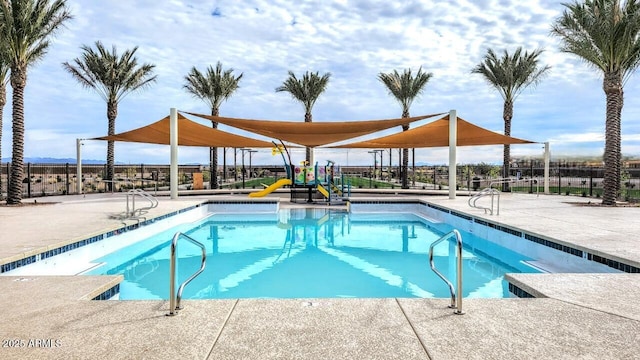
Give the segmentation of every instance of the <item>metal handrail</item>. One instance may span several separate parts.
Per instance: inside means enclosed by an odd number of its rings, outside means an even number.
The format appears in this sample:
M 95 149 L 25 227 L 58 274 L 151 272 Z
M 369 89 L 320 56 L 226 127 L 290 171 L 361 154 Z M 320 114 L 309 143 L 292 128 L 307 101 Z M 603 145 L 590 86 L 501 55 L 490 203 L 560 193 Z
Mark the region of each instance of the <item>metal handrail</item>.
M 469 206 L 474 208 L 483 209 L 486 215 L 488 209 L 491 215 L 493 215 L 494 209 L 494 197 L 497 196 L 497 202 L 496 215 L 499 215 L 500 201 L 500 196 L 501 192 L 498 190 L 490 187 L 484 189 L 476 194 L 469 198 L 468 202 Z M 491 207 L 489 208 L 477 205 L 476 202 L 481 198 L 485 197 L 487 196 L 491 196 Z
M 462 238 L 458 230 L 454 229 L 431 244 L 429 250 L 429 260 L 431 268 L 448 286 L 451 294 L 451 303 L 448 308 L 455 308 L 454 314 L 462 315 L 464 313 L 462 309 L 462 253 Z M 433 259 L 433 248 L 439 243 L 451 237 L 455 235 L 457 246 L 456 256 L 457 260 L 457 272 L 456 276 L 457 288 L 457 294 L 452 283 L 442 274 L 436 269 Z
M 172 239 L 170 259 L 170 283 L 169 285 L 170 311 L 166 316 L 173 316 L 177 314 L 177 310 L 181 310 L 180 304 L 184 287 L 201 273 L 202 273 L 205 268 L 206 262 L 206 250 L 203 244 L 180 232 L 177 232 Z M 181 237 L 200 247 L 202 251 L 202 260 L 200 269 L 192 275 L 179 286 L 177 293 L 175 293 L 176 269 L 176 254 L 178 241 Z
M 158 206 L 158 200 L 153 196 L 145 191 L 141 189 L 132 189 L 127 192 L 126 198 L 127 202 L 126 207 L 126 212 L 125 217 L 135 217 L 136 211 L 140 214 L 146 210 L 152 209 Z M 140 208 L 136 210 L 135 205 L 135 196 L 139 196 L 149 201 L 151 206 Z M 131 203 L 131 212 L 130 209 L 130 200 L 129 202 L 130 195 L 132 200 Z

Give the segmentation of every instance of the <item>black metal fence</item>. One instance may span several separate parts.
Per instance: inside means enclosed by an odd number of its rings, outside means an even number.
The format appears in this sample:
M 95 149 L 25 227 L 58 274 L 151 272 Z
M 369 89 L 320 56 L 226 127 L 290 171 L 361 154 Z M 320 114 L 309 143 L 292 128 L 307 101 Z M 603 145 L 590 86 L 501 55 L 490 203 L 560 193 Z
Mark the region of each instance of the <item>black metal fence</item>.
M 146 164 L 128 165 L 115 165 L 114 181 L 105 181 L 106 165 L 87 164 L 82 166 L 82 187 L 84 193 L 119 192 L 137 188 L 169 190 L 169 165 L 150 165 Z M 26 163 L 23 184 L 23 198 L 55 195 L 77 194 L 77 170 L 75 164 L 56 164 Z M 552 163 L 550 167 L 550 192 L 563 195 L 574 195 L 598 198 L 602 196 L 604 169 L 600 167 L 588 166 L 568 166 L 562 163 Z M 347 181 L 355 188 L 400 188 L 399 168 L 395 167 L 389 168 L 376 168 L 364 166 L 341 167 Z M 218 170 L 218 187 L 240 188 L 248 179 L 261 184 L 267 182 L 260 179 L 275 179 L 286 176 L 285 169 L 281 166 L 270 166 L 238 167 L 228 166 L 223 170 L 221 166 Z M 476 190 L 488 187 L 492 182 L 501 177 L 501 167 L 495 165 L 478 164 L 474 165 L 459 165 L 456 176 L 458 189 Z M 415 189 L 446 189 L 448 185 L 448 166 L 444 165 L 410 167 L 408 173 L 410 186 Z M 543 192 L 544 168 L 540 162 L 533 161 L 526 164 L 511 168 L 510 177 L 524 179 L 535 178 L 539 181 L 525 181 L 511 184 L 510 190 L 514 192 L 535 192 L 537 187 Z M 209 189 L 210 170 L 208 166 L 198 165 L 180 165 L 178 172 L 178 183 L 181 189 Z M 622 174 L 620 198 L 629 201 L 640 201 L 640 168 L 624 168 Z M 0 197 L 6 198 L 11 163 L 1 163 L 0 168 Z M 114 183 L 111 190 L 109 183 Z

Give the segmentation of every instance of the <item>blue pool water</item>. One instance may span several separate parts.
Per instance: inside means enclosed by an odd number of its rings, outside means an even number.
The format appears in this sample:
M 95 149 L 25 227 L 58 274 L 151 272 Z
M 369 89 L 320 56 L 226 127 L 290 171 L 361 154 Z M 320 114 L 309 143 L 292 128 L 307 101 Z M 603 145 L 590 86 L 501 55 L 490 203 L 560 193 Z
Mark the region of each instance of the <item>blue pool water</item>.
M 216 214 L 196 223 L 176 227 L 93 261 L 104 264 L 88 274 L 123 274 L 125 279 L 120 288 L 120 299 L 168 299 L 169 258 L 171 239 L 178 230 L 203 243 L 207 250 L 206 269 L 184 289 L 183 299 L 261 298 L 319 298 L 352 297 L 363 298 L 398 297 L 449 298 L 448 287 L 430 270 L 428 255 L 429 245 L 451 229 L 449 225 L 431 222 L 414 214 L 352 214 L 315 209 L 283 210 L 276 214 Z M 538 272 L 523 262 L 530 259 L 468 233 L 463 233 L 463 297 L 497 298 L 510 296 L 503 275 L 509 272 Z M 178 281 L 181 282 L 200 267 L 200 249 L 182 240 L 178 247 Z M 454 283 L 455 279 L 455 242 L 445 240 L 434 249 L 436 267 Z

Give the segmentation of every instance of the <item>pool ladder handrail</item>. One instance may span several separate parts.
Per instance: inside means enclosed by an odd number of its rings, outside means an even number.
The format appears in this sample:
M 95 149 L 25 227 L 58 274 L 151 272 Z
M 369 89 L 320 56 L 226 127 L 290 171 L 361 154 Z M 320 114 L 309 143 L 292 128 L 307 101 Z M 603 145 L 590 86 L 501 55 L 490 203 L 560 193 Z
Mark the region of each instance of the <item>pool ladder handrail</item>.
M 441 237 L 430 245 L 429 252 L 429 260 L 431 269 L 448 285 L 451 297 L 451 303 L 448 308 L 455 308 L 454 314 L 460 315 L 464 314 L 462 307 L 462 268 L 463 270 L 462 261 L 462 250 L 463 246 L 462 242 L 462 238 L 458 230 L 455 229 Z M 436 268 L 433 259 L 433 250 L 435 246 L 441 242 L 450 238 L 450 237 L 455 235 L 457 247 L 456 255 L 457 263 L 457 272 L 456 276 L 457 292 L 452 283 L 441 273 Z
M 476 208 L 484 210 L 485 215 L 488 210 L 491 216 L 494 212 L 494 197 L 497 197 L 496 215 L 499 215 L 500 201 L 500 196 L 501 192 L 498 190 L 490 187 L 484 189 L 470 197 L 468 203 L 470 207 Z M 491 196 L 491 204 L 490 208 L 478 205 L 476 203 L 478 200 L 487 196 Z
M 145 191 L 141 189 L 132 189 L 127 192 L 126 197 L 127 204 L 126 205 L 126 209 L 125 218 L 135 218 L 137 212 L 139 217 L 148 210 L 158 207 L 158 200 L 152 195 Z M 148 201 L 149 201 L 150 205 L 136 209 L 135 199 L 137 195 Z M 130 204 L 130 197 L 131 199 L 131 207 Z
M 204 271 L 206 264 L 206 250 L 203 244 L 183 233 L 177 232 L 173 237 L 171 246 L 170 265 L 170 282 L 169 287 L 170 311 L 166 316 L 172 316 L 177 315 L 177 311 L 181 309 L 180 304 L 184 287 Z M 176 271 L 176 259 L 177 245 L 180 238 L 183 238 L 201 248 L 202 252 L 202 257 L 201 266 L 199 270 L 193 274 L 179 286 L 177 293 L 175 293 Z

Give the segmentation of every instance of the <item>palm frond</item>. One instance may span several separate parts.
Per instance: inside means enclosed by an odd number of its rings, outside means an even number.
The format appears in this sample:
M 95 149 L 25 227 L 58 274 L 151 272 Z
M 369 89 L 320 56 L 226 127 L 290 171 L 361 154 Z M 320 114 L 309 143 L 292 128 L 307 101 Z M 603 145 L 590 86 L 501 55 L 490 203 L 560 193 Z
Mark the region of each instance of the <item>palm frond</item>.
M 544 50 L 538 49 L 532 52 L 524 51 L 519 47 L 511 55 L 506 49 L 500 58 L 492 49 L 488 49 L 483 61 L 472 69 L 472 73 L 476 73 L 482 75 L 485 80 L 500 93 L 505 101 L 513 102 L 522 91 L 527 87 L 537 85 L 550 69 L 547 65 L 539 67 L 539 57 Z
M 433 75 L 434 74 L 425 72 L 420 67 L 417 73 L 413 76 L 411 69 L 405 69 L 401 75 L 396 69 L 389 73 L 380 73 L 378 76 L 379 80 L 383 83 L 389 92 L 401 105 L 403 110 L 403 114 L 408 114 L 412 103 L 423 92 L 426 85 Z
M 118 103 L 128 94 L 147 87 L 155 81 L 157 76 L 153 74 L 154 65 L 145 63 L 139 66 L 135 55 L 137 47 L 124 51 L 119 57 L 116 47 L 112 46 L 111 51 L 107 50 L 101 42 L 97 41 L 94 49 L 86 45 L 81 46 L 82 55 L 71 62 L 63 62 L 63 66 L 82 86 L 94 90 L 107 102 L 114 101 Z
M 288 71 L 288 78 L 284 81 L 282 85 L 276 88 L 276 92 L 289 92 L 293 99 L 300 101 L 304 106 L 306 114 L 310 114 L 315 103 L 321 94 L 325 91 L 332 73 L 326 73 L 320 77 L 319 71 L 314 73 L 308 71 L 304 73 L 301 79 L 298 79 L 292 71 Z
M 223 101 L 227 100 L 239 87 L 239 83 L 243 76 L 243 73 L 234 77 L 232 68 L 223 71 L 222 62 L 217 62 L 216 67 L 209 66 L 206 70 L 206 75 L 202 73 L 194 67 L 185 78 L 186 83 L 183 87 L 194 96 L 201 99 L 207 103 L 213 111 L 217 111 Z
M 636 0 L 628 0 L 623 3 L 618 0 L 588 0 L 582 3 L 565 4 L 566 8 L 562 15 L 556 20 L 552 27 L 552 34 L 560 38 L 562 43 L 561 51 L 574 54 L 591 66 L 606 73 L 618 73 L 624 80 L 640 66 L 640 2 Z
M 26 67 L 36 62 L 44 56 L 50 44 L 49 38 L 65 25 L 63 24 L 72 17 L 66 6 L 65 0 L 14 0 L 10 1 L 0 1 L 0 25 L 0 36 L 5 47 L 6 55 L 10 66 Z

